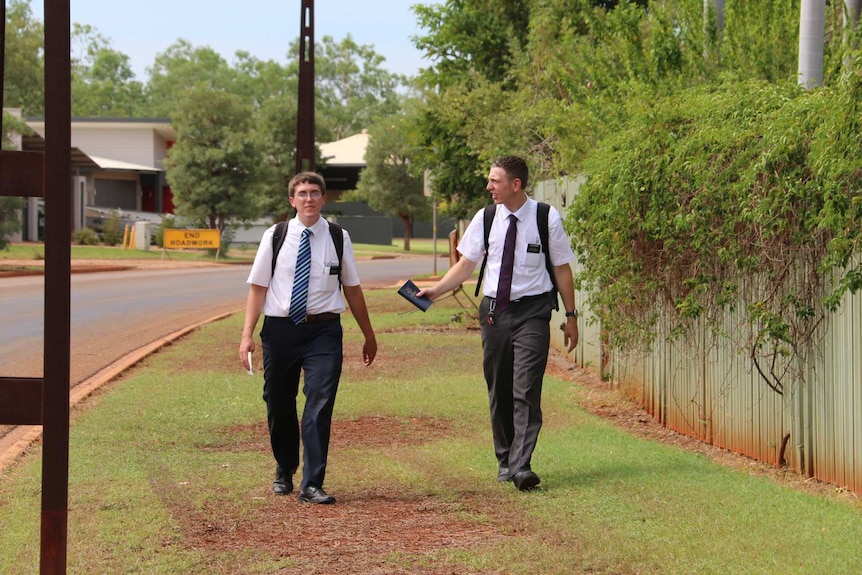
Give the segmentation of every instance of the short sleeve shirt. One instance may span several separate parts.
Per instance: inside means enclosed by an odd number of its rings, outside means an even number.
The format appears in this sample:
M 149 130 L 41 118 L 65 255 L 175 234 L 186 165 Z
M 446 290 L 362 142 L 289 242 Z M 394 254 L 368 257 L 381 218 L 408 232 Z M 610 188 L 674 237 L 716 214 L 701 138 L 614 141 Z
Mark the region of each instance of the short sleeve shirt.
M 298 249 L 301 235 L 305 227 L 296 217 L 288 221 L 285 239 L 277 258 L 274 275 L 272 271 L 272 241 L 275 225 L 264 232 L 246 283 L 268 287 L 263 309 L 264 316 L 289 317 L 290 306 Z M 311 228 L 311 246 L 312 256 L 307 307 L 307 314 L 332 313 L 341 313 L 346 310 L 339 283 L 337 252 L 329 231 L 329 223 L 321 217 Z M 348 232 L 344 229 L 344 246 L 341 264 L 341 283 L 346 286 L 360 285 L 352 244 Z
M 537 221 L 537 201 L 529 198 L 514 214 L 518 218 L 514 266 L 511 291 L 512 300 L 548 292 L 554 287 L 545 267 L 545 256 L 542 251 Z M 504 205 L 498 204 L 489 236 L 488 257 L 483 284 L 483 295 L 496 298 L 504 242 L 509 223 L 508 216 L 513 213 Z M 549 214 L 549 252 L 552 265 L 557 266 L 573 262 L 575 258 L 569 239 L 565 232 L 559 212 L 552 205 Z M 479 262 L 484 258 L 484 208 L 473 217 L 458 247 L 458 251 L 469 260 Z

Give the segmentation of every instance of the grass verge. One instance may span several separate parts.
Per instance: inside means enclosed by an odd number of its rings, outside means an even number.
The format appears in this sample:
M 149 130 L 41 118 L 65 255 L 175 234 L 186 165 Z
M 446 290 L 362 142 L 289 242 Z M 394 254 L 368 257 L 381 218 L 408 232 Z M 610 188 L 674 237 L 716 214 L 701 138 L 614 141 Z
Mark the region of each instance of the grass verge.
M 719 465 L 703 455 L 634 437 L 579 406 L 584 390 L 568 378 L 546 377 L 544 392 L 545 422 L 533 463 L 543 482 L 536 493 L 519 493 L 509 484 L 498 484 L 490 437 L 478 329 L 451 298 L 424 313 L 400 314 L 410 306 L 389 289 L 366 293 L 381 348 L 373 366 L 361 366 L 361 340 L 353 319 L 345 315 L 345 368 L 336 408 L 326 489 L 339 498 L 335 506 L 315 507 L 271 494 L 272 462 L 267 443 L 261 377 L 250 377 L 237 365 L 236 350 L 242 317 L 236 316 L 206 327 L 156 354 L 75 410 L 71 440 L 68 573 L 151 574 L 367 573 L 460 574 L 793 574 L 862 572 L 862 508 L 788 488 L 768 479 Z M 0 480 L 0 574 L 38 573 L 40 457 L 38 446 Z
M 71 250 L 71 259 L 128 260 L 147 260 L 168 258 L 183 261 L 211 261 L 215 259 L 214 254 L 206 250 L 163 250 L 155 246 L 146 251 L 130 249 L 114 246 L 86 246 L 72 245 Z M 354 244 L 354 252 L 359 257 L 380 257 L 402 255 L 434 255 L 434 240 L 425 238 L 411 239 L 411 247 L 409 251 L 404 250 L 403 239 L 394 239 L 391 245 L 361 244 Z M 8 245 L 6 250 L 0 251 L 0 266 L 4 260 L 45 260 L 44 243 L 21 243 Z M 218 259 L 223 262 L 251 262 L 257 250 L 257 245 L 239 244 L 230 248 L 227 254 L 221 253 Z M 437 257 L 448 257 L 448 238 L 437 238 Z

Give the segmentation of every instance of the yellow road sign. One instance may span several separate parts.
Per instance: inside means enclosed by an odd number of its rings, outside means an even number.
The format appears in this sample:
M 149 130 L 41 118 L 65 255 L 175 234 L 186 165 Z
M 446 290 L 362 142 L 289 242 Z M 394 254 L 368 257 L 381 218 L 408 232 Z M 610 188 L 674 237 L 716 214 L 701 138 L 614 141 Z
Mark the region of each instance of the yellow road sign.
M 218 229 L 164 229 L 164 248 L 169 249 L 216 249 L 220 247 L 220 234 Z

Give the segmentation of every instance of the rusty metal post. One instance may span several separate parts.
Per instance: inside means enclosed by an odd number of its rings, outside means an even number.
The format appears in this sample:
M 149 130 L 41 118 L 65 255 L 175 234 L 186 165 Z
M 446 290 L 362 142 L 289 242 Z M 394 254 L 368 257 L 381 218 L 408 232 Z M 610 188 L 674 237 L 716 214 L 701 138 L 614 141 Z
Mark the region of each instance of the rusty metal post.
M 0 14 L 4 23 L 3 27 L 0 30 L 0 134 L 2 134 L 2 116 L 5 103 L 5 88 L 4 84 L 5 78 L 5 55 L 6 33 L 5 27 L 6 17 L 6 3 L 5 0 L 0 8 Z
M 314 85 L 315 81 L 314 60 L 314 0 L 302 0 L 299 47 L 298 119 L 297 126 L 296 172 L 315 170 L 314 138 L 315 124 Z
M 70 322 L 72 204 L 71 183 L 71 133 L 70 0 L 44 0 L 45 33 L 45 229 L 44 389 L 43 398 L 43 455 L 40 574 L 45 575 L 66 574 L 67 557 L 69 449 Z

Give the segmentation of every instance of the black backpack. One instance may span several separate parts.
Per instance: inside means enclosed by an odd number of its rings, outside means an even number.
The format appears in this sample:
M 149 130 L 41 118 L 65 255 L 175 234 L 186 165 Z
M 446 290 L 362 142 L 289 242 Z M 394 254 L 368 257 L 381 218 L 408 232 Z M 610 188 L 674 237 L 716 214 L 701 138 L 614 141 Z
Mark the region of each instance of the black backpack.
M 279 221 L 273 233 L 272 240 L 273 253 L 272 258 L 272 273 L 274 274 L 278 254 L 283 244 L 286 235 L 287 221 Z M 329 222 L 329 231 L 336 249 L 339 265 L 339 284 L 341 280 L 341 264 L 343 253 L 343 228 L 337 224 Z
M 542 202 L 537 202 L 537 222 L 542 250 L 545 256 L 546 269 L 552 283 L 552 291 L 551 293 L 555 310 L 559 309 L 558 299 L 557 295 L 558 291 L 549 251 L 549 218 L 550 206 Z M 479 291 L 482 284 L 482 280 L 487 262 L 490 232 L 497 206 L 496 204 L 492 204 L 485 207 L 484 218 L 484 237 L 485 255 L 481 265 L 475 292 L 475 297 L 479 297 Z

